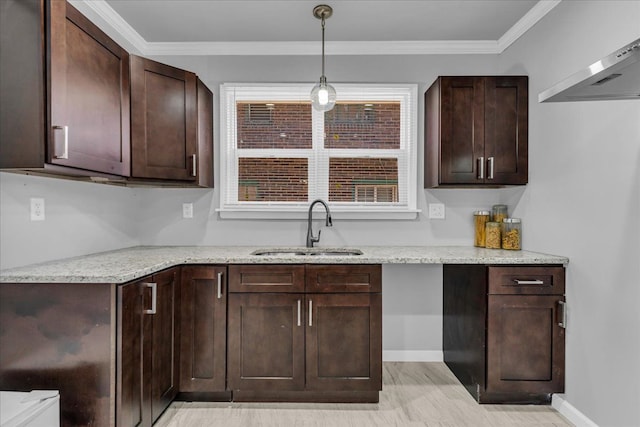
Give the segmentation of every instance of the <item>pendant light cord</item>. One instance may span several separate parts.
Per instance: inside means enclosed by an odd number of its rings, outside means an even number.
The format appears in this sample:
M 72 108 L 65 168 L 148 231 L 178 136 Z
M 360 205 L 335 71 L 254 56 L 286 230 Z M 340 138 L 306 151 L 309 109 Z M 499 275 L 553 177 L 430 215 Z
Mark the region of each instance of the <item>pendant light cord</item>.
M 325 74 L 325 17 L 323 12 L 321 21 L 322 33 L 322 78 L 324 78 Z

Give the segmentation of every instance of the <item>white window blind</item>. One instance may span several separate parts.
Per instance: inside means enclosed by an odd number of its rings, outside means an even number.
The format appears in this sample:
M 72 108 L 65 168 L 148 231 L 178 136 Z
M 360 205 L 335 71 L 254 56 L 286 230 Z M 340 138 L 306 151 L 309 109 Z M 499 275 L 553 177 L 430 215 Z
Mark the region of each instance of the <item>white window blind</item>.
M 221 184 L 219 213 L 223 217 L 268 218 L 299 218 L 313 200 L 320 198 L 328 202 L 335 217 L 356 218 L 415 218 L 417 190 L 416 128 L 417 110 L 417 85 L 335 84 L 338 95 L 336 106 L 332 111 L 324 113 L 313 110 L 309 98 L 310 84 L 222 84 L 220 93 L 221 137 L 220 154 Z M 363 197 L 367 189 L 375 189 L 376 197 Z

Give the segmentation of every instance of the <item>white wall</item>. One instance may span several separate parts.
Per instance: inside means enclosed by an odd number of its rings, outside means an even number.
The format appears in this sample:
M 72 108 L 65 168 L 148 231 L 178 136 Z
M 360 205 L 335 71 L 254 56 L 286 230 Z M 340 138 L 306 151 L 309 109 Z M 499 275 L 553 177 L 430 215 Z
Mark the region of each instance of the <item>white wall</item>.
M 418 82 L 420 95 L 439 74 L 528 74 L 530 78 L 530 119 L 529 123 L 530 183 L 526 188 L 491 190 L 419 190 L 418 207 L 424 210 L 429 201 L 442 201 L 447 207 L 447 220 L 427 220 L 423 214 L 416 221 L 360 221 L 336 222 L 333 228 L 323 231 L 322 244 L 348 244 L 421 245 L 472 244 L 471 211 L 497 203 L 507 203 L 513 215 L 523 217 L 525 249 L 565 255 L 571 259 L 567 273 L 569 312 L 566 400 L 601 426 L 640 426 L 640 333 L 639 295 L 640 259 L 640 103 L 624 101 L 559 104 L 537 104 L 537 93 L 640 35 L 640 1 L 564 1 L 500 57 L 490 55 L 328 57 L 327 77 L 334 82 Z M 1 268 L 139 244 L 227 245 L 231 244 L 286 245 L 303 243 L 305 222 L 219 220 L 213 209 L 218 205 L 218 190 L 130 189 L 0 173 Z M 384 266 L 384 348 L 388 355 L 397 350 L 425 356 L 441 351 L 442 293 L 441 266 Z M 315 81 L 319 71 L 319 58 L 311 57 L 171 57 L 155 59 L 196 72 L 217 95 L 220 82 L 266 82 Z M 28 222 L 28 198 L 43 195 L 47 201 L 47 222 Z M 181 219 L 181 203 L 194 202 L 194 220 Z M 423 134 L 423 105 L 420 101 L 419 143 Z
M 563 79 L 640 36 L 640 1 L 564 1 L 501 56 L 500 67 L 503 73 L 526 72 L 530 77 L 529 147 L 530 183 L 518 207 L 518 212 L 524 219 L 527 249 L 560 253 L 570 258 L 567 274 L 567 299 L 569 306 L 569 324 L 566 337 L 566 400 L 600 426 L 640 427 L 640 101 L 609 101 L 566 103 L 537 103 L 537 94 Z
M 140 244 L 138 228 L 138 218 L 140 202 L 136 189 L 122 188 L 97 184 L 14 174 L 3 172 L 0 175 L 0 265 L 2 269 L 55 259 L 83 255 L 90 253 L 118 249 Z M 45 199 L 45 221 L 30 222 L 30 200 L 33 197 Z

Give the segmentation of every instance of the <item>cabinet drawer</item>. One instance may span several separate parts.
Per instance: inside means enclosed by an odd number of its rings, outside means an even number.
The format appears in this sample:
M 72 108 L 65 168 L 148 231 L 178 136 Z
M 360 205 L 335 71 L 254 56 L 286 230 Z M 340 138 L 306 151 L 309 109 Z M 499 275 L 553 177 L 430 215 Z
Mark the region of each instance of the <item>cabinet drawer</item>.
M 565 276 L 564 267 L 560 266 L 534 266 L 502 267 L 492 266 L 488 268 L 489 272 L 489 294 L 514 294 L 537 295 L 562 295 L 565 291 Z
M 303 265 L 231 265 L 229 268 L 229 292 L 233 293 L 240 292 L 266 292 L 270 293 L 277 292 L 304 292 L 305 269 Z
M 317 293 L 321 292 L 332 293 L 362 292 L 367 293 L 377 293 L 381 292 L 381 265 L 306 265 L 306 291 Z

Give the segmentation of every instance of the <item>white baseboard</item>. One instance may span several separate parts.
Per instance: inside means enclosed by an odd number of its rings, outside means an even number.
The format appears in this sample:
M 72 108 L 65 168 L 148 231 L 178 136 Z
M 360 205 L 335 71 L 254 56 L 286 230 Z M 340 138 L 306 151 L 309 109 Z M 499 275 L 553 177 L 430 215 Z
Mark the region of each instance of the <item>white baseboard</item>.
M 564 399 L 564 394 L 552 394 L 552 407 L 555 409 L 577 427 L 598 427 L 598 425 L 591 420 L 585 415 Z
M 388 362 L 394 361 L 407 362 L 443 362 L 443 351 L 431 351 L 409 350 L 383 350 L 383 361 Z

